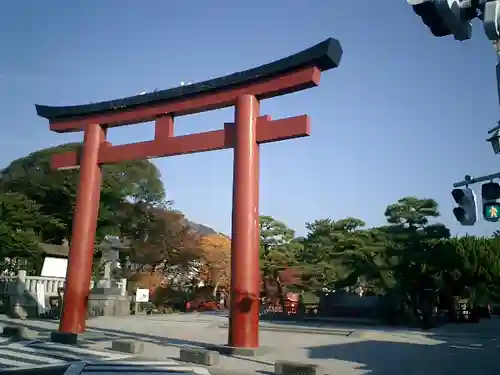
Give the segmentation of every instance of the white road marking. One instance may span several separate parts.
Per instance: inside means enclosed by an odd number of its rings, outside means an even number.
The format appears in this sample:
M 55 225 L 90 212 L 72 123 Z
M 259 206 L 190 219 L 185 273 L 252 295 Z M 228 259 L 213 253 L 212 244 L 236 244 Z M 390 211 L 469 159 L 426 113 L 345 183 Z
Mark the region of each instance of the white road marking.
M 13 367 L 22 368 L 43 365 L 59 365 L 68 363 L 85 361 L 91 363 L 104 361 L 130 359 L 135 356 L 133 354 L 117 353 L 111 352 L 104 350 L 100 351 L 76 346 L 59 344 L 50 342 L 16 342 L 0 346 L 0 368 L 11 368 Z
M 77 354 L 83 354 L 88 357 L 103 357 L 107 360 L 117 360 L 131 357 L 134 355 L 129 354 L 109 352 L 102 350 L 99 351 L 81 347 L 68 345 L 59 344 L 51 342 L 44 342 L 31 345 L 38 348 L 38 347 L 51 350 L 51 349 L 55 348 L 57 353 L 57 349 L 73 352 Z
M 25 352 L 20 352 L 7 349 L 0 349 L 0 359 L 4 356 L 14 357 L 17 358 L 30 360 L 37 361 L 41 361 L 39 356 L 28 354 Z M 66 362 L 61 360 L 50 358 L 45 358 L 43 361 L 49 364 L 61 364 Z
M 175 361 L 126 361 L 113 364 L 109 363 L 99 364 L 87 364 L 80 373 L 86 375 L 113 375 L 117 373 L 124 374 L 138 374 L 142 373 L 147 374 L 160 370 L 174 373 L 179 375 L 183 373 L 201 375 L 210 375 L 210 372 L 205 368 L 198 366 L 190 366 L 186 364 Z

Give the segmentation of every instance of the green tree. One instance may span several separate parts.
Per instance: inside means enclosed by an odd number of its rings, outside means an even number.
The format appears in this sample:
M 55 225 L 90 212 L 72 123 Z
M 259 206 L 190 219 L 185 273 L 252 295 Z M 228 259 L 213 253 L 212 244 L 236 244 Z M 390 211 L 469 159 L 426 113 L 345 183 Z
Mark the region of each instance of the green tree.
M 436 265 L 441 263 L 444 255 L 434 251 L 436 241 L 450 237 L 449 229 L 440 223 L 430 224 L 431 219 L 439 217 L 438 204 L 432 199 L 419 199 L 415 197 L 404 197 L 394 204 L 388 206 L 384 214 L 391 225 L 378 229 L 387 236 L 388 244 L 386 251 L 386 259 L 396 283 L 397 289 L 402 293 L 411 304 L 420 299 L 421 293 L 425 290 L 435 289 L 438 275 Z
M 282 222 L 275 219 L 269 216 L 260 216 L 259 220 L 260 232 L 260 251 L 261 269 L 266 276 L 274 275 L 278 271 L 294 265 L 296 250 L 300 245 L 294 240 L 295 236 L 295 232 L 289 228 Z
M 76 201 L 76 191 L 78 180 L 78 170 L 53 171 L 50 167 L 50 162 L 53 154 L 69 151 L 80 151 L 81 144 L 66 144 L 59 146 L 40 150 L 12 162 L 1 172 L 0 183 L 0 191 L 14 191 L 22 194 L 40 206 L 41 212 L 50 217 L 56 225 L 45 224 L 39 234 L 42 241 L 58 244 L 65 238 L 70 240 L 73 214 Z M 97 238 L 101 238 L 107 234 L 120 234 L 121 222 L 130 219 L 121 212 L 127 204 L 146 202 L 150 204 L 156 204 L 164 201 L 165 197 L 163 186 L 158 169 L 147 159 L 112 165 L 106 165 L 102 167 L 103 176 L 98 223 Z
M 442 240 L 436 243 L 435 248 L 441 256 L 435 260 L 434 268 L 439 277 L 438 281 L 440 287 L 452 296 L 466 296 L 471 293 L 482 297 L 491 296 L 497 296 L 500 289 L 498 285 L 500 278 L 500 238 L 489 238 L 468 236 Z
M 13 272 L 22 267 L 31 273 L 37 271 L 41 264 L 42 259 L 42 255 L 38 245 L 38 240 L 39 234 L 43 231 L 46 226 L 51 226 L 56 228 L 62 224 L 41 212 L 41 206 L 28 198 L 22 194 L 13 192 L 0 192 L 0 256 L 2 260 L 1 269 L 5 271 Z
M 306 224 L 307 233 L 303 243 L 303 248 L 300 254 L 299 259 L 304 269 L 304 274 L 309 289 L 319 291 L 325 288 L 329 289 L 333 289 L 338 280 L 345 278 L 348 274 L 348 270 L 344 266 L 339 258 L 342 253 L 342 247 L 346 248 L 350 246 L 350 240 L 346 236 L 345 229 L 348 232 L 365 224 L 357 219 L 348 219 L 338 222 L 327 218 L 316 220 Z
M 375 292 L 379 293 L 381 289 L 387 288 L 390 283 L 389 271 L 385 266 L 385 237 L 383 233 L 374 229 L 365 229 L 365 224 L 362 220 L 355 218 L 348 218 L 340 220 L 322 219 L 306 224 L 308 232 L 304 242 L 304 248 L 301 254 L 301 262 L 309 266 L 304 266 L 307 270 L 308 282 L 311 288 L 318 290 L 324 288 L 331 289 L 349 287 L 360 284 Z
M 438 217 L 439 215 L 437 202 L 432 199 L 419 199 L 415 197 L 405 197 L 400 199 L 397 203 L 389 205 L 385 211 L 386 220 L 391 224 L 396 225 L 415 230 L 423 227 L 428 224 L 430 218 Z
M 13 273 L 20 269 L 25 269 L 31 274 L 36 273 L 40 268 L 43 257 L 41 253 L 35 233 L 31 230 L 27 229 L 20 229 L 16 230 L 4 222 L 0 222 L 0 249 L 1 255 L 0 268 L 2 272 Z
M 297 265 L 296 257 L 301 247 L 301 242 L 295 239 L 295 232 L 283 223 L 269 216 L 260 216 L 259 220 L 260 232 L 260 265 L 263 276 L 263 282 L 265 291 L 269 294 L 275 285 L 276 292 L 282 305 L 284 301 L 284 295 L 286 287 L 299 282 L 299 277 L 296 271 L 290 270 Z

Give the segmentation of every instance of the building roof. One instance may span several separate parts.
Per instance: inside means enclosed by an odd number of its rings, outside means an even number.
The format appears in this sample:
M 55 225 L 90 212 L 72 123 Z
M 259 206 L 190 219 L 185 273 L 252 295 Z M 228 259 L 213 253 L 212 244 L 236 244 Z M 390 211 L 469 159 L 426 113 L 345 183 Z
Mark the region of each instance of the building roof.
M 45 255 L 51 256 L 62 257 L 68 257 L 69 255 L 69 246 L 65 245 L 57 245 L 45 243 L 39 243 L 39 245 Z
M 39 245 L 41 249 L 46 256 L 61 257 L 69 257 L 69 246 L 67 242 L 66 242 L 61 245 L 50 244 L 41 242 Z M 127 245 L 122 242 L 117 236 L 110 236 L 106 235 L 104 241 L 101 242 L 98 247 L 101 249 L 126 249 Z

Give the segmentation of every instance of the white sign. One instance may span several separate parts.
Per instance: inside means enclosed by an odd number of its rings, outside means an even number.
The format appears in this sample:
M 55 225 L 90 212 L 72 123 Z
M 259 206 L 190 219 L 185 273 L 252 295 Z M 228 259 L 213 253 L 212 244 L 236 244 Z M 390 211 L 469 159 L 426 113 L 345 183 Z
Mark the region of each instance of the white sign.
M 149 289 L 139 289 L 139 287 L 136 291 L 135 301 L 138 302 L 149 302 Z
M 45 257 L 42 268 L 41 275 L 43 277 L 52 277 L 65 278 L 67 270 L 68 263 L 68 259 L 48 257 Z

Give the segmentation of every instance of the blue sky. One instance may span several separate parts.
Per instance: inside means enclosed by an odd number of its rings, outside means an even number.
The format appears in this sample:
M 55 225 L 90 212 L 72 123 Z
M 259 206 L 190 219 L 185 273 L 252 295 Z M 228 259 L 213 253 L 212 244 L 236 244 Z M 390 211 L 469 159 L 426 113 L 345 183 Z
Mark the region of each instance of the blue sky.
M 81 134 L 58 134 L 49 132 L 47 121 L 37 117 L 33 104 L 62 105 L 82 104 L 134 95 L 141 92 L 178 86 L 181 81 L 200 81 L 239 71 L 289 55 L 330 37 L 338 38 L 343 45 L 344 55 L 340 68 L 324 73 L 320 87 L 284 97 L 263 101 L 261 112 L 277 118 L 309 113 L 312 119 L 312 136 L 306 138 L 264 145 L 261 154 L 261 213 L 276 217 L 303 234 L 305 222 L 326 217 L 338 219 L 348 216 L 363 218 L 369 225 L 382 225 L 384 208 L 403 196 L 432 197 L 439 202 L 443 221 L 457 234 L 490 234 L 500 226 L 479 221 L 473 228 L 462 228 L 453 218 L 452 184 L 467 174 L 475 176 L 497 172 L 500 161 L 485 141 L 486 133 L 499 120 L 495 81 L 495 54 L 479 23 L 475 24 L 473 40 L 461 43 L 448 38 L 434 38 L 404 0 L 313 1 L 285 0 L 241 2 L 222 0 L 205 1 L 93 0 L 71 2 L 60 0 L 19 0 L 0 2 L 0 164 L 6 166 L 12 160 L 39 149 L 62 143 L 81 140 Z M 161 171 L 168 195 L 190 219 L 230 234 L 232 167 L 232 150 L 154 160 Z M 233 118 L 233 109 L 227 109 L 177 119 L 176 135 L 215 129 Z M 151 123 L 110 130 L 111 143 L 120 144 L 151 139 L 153 132 Z

